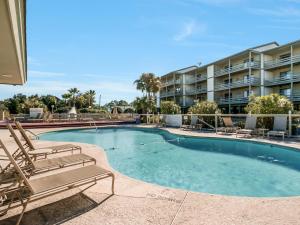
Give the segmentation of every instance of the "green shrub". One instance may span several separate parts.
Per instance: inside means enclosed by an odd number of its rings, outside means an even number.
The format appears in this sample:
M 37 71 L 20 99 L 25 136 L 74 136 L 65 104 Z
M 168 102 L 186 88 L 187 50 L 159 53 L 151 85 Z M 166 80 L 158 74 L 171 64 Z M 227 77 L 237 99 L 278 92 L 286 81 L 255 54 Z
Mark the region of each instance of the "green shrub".
M 276 94 L 269 94 L 271 95 L 257 97 L 253 96 L 250 97 L 250 101 L 245 109 L 246 112 L 254 114 L 288 114 L 289 111 L 293 111 L 293 104 L 289 99 L 284 96 L 283 96 Z M 273 120 L 273 118 L 258 118 L 258 124 L 260 127 L 264 127 L 270 129 L 272 128 Z
M 180 106 L 178 105 L 172 101 L 164 101 L 162 102 L 161 103 L 161 113 L 164 114 L 177 114 L 181 112 Z
M 211 114 L 220 113 L 220 109 L 219 109 L 217 104 L 215 102 L 207 101 L 201 101 L 189 108 L 188 113 L 191 114 Z M 214 114 L 212 117 L 208 116 L 203 117 L 202 119 L 207 123 L 213 126 L 215 126 L 215 119 Z

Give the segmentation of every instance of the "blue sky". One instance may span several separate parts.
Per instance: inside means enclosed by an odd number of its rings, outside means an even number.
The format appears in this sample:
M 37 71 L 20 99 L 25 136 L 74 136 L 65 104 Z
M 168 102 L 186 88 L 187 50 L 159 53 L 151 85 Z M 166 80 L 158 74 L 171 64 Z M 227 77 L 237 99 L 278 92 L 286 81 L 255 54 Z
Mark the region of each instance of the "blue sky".
M 272 41 L 276 41 L 283 44 L 300 38 L 300 0 L 134 0 L 105 1 L 95 0 L 50 0 L 46 1 L 34 0 L 27 0 L 28 82 L 23 86 L 10 86 L 0 85 L 0 100 L 17 93 L 32 94 L 53 94 L 59 96 L 73 86 L 83 91 L 90 89 L 96 89 L 98 96 L 101 92 L 103 104 L 114 99 L 123 99 L 131 101 L 140 93 L 136 91 L 132 83 L 142 72 L 153 72 L 158 75 L 177 69 L 196 64 L 200 62 L 204 64 L 250 47 Z

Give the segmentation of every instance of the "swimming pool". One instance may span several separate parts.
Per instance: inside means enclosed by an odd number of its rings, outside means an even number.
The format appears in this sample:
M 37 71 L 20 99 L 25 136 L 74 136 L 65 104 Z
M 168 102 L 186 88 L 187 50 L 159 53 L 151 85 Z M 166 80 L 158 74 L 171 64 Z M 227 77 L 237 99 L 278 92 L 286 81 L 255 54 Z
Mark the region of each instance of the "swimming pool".
M 79 142 L 95 144 L 105 149 L 110 165 L 118 171 L 130 177 L 164 186 L 214 194 L 260 197 L 277 197 L 296 196 L 300 195 L 300 152 L 292 149 L 275 145 L 246 141 L 212 138 L 199 138 L 180 136 L 159 129 L 137 128 L 100 128 L 97 132 L 93 129 L 69 130 L 45 133 L 40 136 L 40 140 Z

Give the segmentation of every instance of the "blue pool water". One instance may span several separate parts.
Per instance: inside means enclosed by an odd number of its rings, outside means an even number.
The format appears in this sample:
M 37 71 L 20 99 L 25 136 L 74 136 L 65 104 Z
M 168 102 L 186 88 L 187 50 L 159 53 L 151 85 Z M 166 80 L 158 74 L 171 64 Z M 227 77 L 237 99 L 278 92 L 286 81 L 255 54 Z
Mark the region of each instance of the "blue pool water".
M 254 142 L 209 138 L 194 138 L 175 135 L 168 132 L 157 129 L 129 128 L 104 128 L 97 131 L 93 129 L 87 129 L 52 132 L 41 135 L 41 140 L 72 141 L 95 144 L 105 149 L 109 162 L 113 168 L 128 176 L 148 182 L 170 187 L 215 194 L 242 196 L 269 197 L 284 196 L 295 196 L 300 195 L 300 153 L 292 149 L 268 144 L 262 144 Z

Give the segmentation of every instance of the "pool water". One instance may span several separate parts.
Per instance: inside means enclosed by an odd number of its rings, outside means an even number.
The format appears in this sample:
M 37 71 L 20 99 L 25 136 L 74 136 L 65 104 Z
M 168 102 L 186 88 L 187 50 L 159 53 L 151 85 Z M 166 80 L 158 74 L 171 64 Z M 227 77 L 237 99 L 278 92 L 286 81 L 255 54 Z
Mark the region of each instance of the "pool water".
M 51 132 L 40 135 L 42 140 L 77 142 L 95 144 L 105 149 L 110 165 L 118 171 L 130 177 L 164 186 L 214 194 L 261 197 L 273 197 L 296 196 L 300 195 L 300 153 L 295 150 L 275 145 L 246 141 L 212 138 L 197 138 L 180 136 L 158 129 L 134 128 L 105 128 L 101 129 L 85 129 Z

